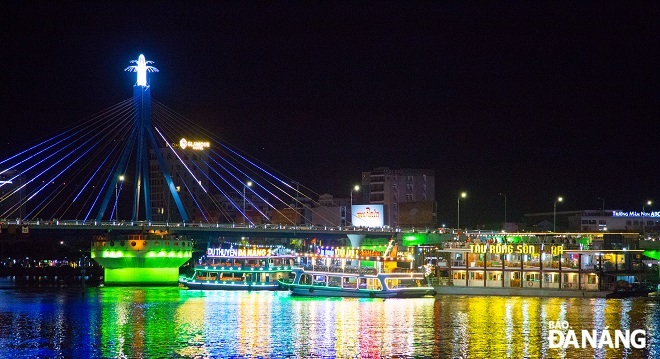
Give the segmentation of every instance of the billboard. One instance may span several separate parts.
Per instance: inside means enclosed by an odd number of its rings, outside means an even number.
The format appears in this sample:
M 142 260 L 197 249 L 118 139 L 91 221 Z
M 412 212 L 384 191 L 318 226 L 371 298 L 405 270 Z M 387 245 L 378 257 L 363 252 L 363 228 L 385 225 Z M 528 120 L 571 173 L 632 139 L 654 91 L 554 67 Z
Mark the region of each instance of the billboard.
M 383 204 L 368 204 L 364 205 L 352 205 L 351 210 L 351 221 L 353 226 L 362 227 L 382 227 L 384 224 L 384 217 Z

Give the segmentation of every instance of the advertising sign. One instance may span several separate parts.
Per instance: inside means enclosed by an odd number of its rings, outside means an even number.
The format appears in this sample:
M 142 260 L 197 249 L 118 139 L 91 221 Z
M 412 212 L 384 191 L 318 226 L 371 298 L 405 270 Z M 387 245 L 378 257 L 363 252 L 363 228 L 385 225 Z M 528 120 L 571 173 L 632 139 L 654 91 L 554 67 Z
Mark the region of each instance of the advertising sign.
M 189 141 L 184 138 L 182 138 L 179 143 L 179 147 L 184 150 L 187 148 L 191 148 L 194 150 L 202 150 L 205 148 L 209 148 L 211 144 L 207 141 Z
M 384 224 L 384 213 L 382 204 L 368 204 L 364 205 L 352 205 L 351 210 L 351 221 L 353 226 L 362 227 L 382 227 Z

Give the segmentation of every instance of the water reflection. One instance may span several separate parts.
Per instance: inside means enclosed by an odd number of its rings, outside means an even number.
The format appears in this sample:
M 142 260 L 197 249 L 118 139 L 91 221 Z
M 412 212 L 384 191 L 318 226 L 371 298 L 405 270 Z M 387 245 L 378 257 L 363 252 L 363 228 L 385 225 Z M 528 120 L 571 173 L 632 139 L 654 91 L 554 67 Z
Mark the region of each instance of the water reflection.
M 499 297 L 439 297 L 435 299 L 334 299 L 289 297 L 288 292 L 253 292 L 191 291 L 174 288 L 91 288 L 86 290 L 46 292 L 0 290 L 0 357 L 18 356 L 33 357 L 177 357 L 200 358 L 250 357 L 261 358 L 352 358 L 427 357 L 480 358 L 484 357 L 573 358 L 635 358 L 658 357 L 660 315 L 657 301 L 642 298 L 621 300 Z M 584 349 L 551 349 L 548 344 L 548 321 L 567 321 L 575 331 L 643 329 L 647 331 L 647 349 L 624 348 Z

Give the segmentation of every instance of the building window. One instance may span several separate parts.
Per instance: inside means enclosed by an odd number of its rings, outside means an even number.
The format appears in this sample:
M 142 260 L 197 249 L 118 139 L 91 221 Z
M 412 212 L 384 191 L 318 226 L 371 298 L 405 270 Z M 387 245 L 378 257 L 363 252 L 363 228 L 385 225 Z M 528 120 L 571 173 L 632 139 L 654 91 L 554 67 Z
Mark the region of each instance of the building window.
M 413 194 L 407 194 L 406 196 L 406 200 L 409 201 L 413 201 Z

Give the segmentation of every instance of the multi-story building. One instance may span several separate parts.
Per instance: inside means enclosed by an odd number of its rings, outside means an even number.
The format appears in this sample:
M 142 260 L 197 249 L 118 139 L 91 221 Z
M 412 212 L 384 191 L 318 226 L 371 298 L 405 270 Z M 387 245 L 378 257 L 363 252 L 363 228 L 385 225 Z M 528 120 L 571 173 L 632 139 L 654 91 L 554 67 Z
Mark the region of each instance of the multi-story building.
M 311 210 L 311 224 L 321 226 L 347 226 L 350 222 L 350 208 L 351 198 L 336 198 L 329 194 L 323 194 L 319 196 L 318 205 Z
M 166 164 L 182 203 L 191 221 L 200 221 L 203 213 L 207 215 L 212 210 L 209 206 L 210 198 L 204 191 L 202 187 L 208 190 L 208 154 L 204 151 L 190 148 L 182 149 L 177 145 L 173 145 L 178 155 L 173 154 L 169 148 L 159 148 Z M 152 216 L 154 221 L 180 221 L 181 217 L 165 181 L 159 164 L 152 149 L 150 152 L 150 176 Z
M 364 203 L 377 204 L 383 204 L 384 210 L 384 224 L 391 226 L 434 226 L 436 221 L 435 200 L 435 180 L 434 169 L 392 169 L 385 167 L 380 167 L 368 172 L 362 172 L 362 196 Z

